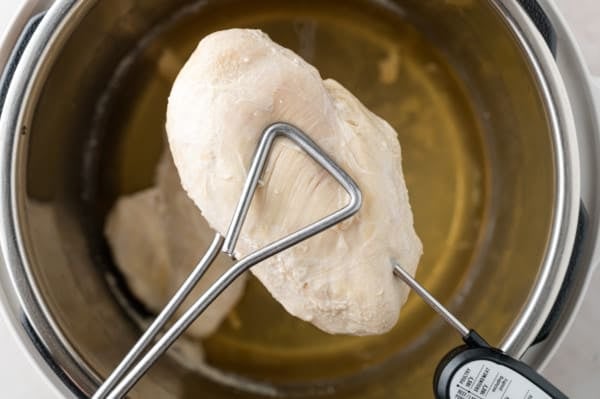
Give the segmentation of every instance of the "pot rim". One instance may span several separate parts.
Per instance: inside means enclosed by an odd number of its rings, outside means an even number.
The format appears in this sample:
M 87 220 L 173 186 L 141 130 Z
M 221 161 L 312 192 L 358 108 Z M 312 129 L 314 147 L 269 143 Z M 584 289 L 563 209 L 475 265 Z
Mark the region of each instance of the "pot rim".
M 541 34 L 519 3 L 505 0 L 492 2 L 502 14 L 508 26 L 520 45 L 535 75 L 546 111 L 552 134 L 554 149 L 553 155 L 556 167 L 554 215 L 547 250 L 540 269 L 525 306 L 514 323 L 508 335 L 503 340 L 499 348 L 511 356 L 521 357 L 533 342 L 549 314 L 557 298 L 571 258 L 577 226 L 580 207 L 580 167 L 575 124 L 567 92 L 553 55 Z
M 35 31 L 25 49 L 10 83 L 0 121 L 0 199 L 4 204 L 0 209 L 0 259 L 4 266 L 0 272 L 5 296 L 0 306 L 11 316 L 11 323 L 30 353 L 45 363 L 44 372 L 66 393 L 65 386 L 76 395 L 94 390 L 100 379 L 70 344 L 64 336 L 43 303 L 29 268 L 21 236 L 17 193 L 15 189 L 19 167 L 17 153 L 20 143 L 20 131 L 27 125 L 46 77 L 58 51 L 74 28 L 95 1 L 56 0 Z M 504 21 L 521 49 L 535 76 L 546 111 L 552 135 L 554 150 L 553 154 L 556 167 L 554 213 L 548 245 L 540 270 L 524 307 L 501 344 L 501 349 L 512 356 L 521 357 L 533 341 L 552 308 L 567 270 L 575 237 L 579 209 L 580 189 L 580 169 L 575 124 L 565 87 L 553 57 L 538 30 L 518 3 L 510 0 L 488 0 Z

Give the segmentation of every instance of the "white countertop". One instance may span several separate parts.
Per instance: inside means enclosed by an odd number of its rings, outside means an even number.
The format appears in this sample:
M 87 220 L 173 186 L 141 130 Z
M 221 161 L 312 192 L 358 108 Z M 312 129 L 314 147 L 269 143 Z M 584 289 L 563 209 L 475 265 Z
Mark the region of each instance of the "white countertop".
M 585 398 L 600 397 L 600 340 L 597 333 L 600 328 L 600 273 L 596 273 L 580 311 L 571 330 L 544 372 L 549 379 L 573 398 Z M 13 398 L 57 399 L 40 373 L 21 352 L 19 345 L 0 323 L 0 392 L 0 397 Z M 592 73 L 600 76 L 600 0 L 556 0 L 563 11 L 581 46 Z M 0 0 L 0 30 L 4 30 L 6 25 L 22 0 Z

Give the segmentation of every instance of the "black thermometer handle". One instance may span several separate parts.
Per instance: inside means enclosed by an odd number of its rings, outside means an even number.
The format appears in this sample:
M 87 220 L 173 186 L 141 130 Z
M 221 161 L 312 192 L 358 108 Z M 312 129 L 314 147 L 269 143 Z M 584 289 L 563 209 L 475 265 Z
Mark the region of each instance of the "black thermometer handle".
M 489 346 L 475 331 L 471 330 L 464 339 L 467 344 L 456 348 L 449 352 L 442 360 L 436 370 L 434 380 L 434 391 L 437 399 L 567 399 L 569 398 L 533 369 L 524 363 L 508 356 L 498 349 Z

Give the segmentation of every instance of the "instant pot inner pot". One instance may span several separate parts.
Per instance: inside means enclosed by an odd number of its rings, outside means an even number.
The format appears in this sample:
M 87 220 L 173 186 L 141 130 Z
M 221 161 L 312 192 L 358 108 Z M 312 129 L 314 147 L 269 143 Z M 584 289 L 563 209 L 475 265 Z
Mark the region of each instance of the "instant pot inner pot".
M 101 0 L 75 15 L 69 36 L 54 47 L 55 55 L 27 130 L 20 138 L 17 189 L 24 249 L 41 298 L 68 348 L 89 367 L 89 376 L 67 361 L 61 366 L 86 393 L 93 391 L 91 369 L 105 378 L 142 332 L 131 315 L 149 316 L 120 279 L 103 234 L 104 218 L 117 197 L 151 186 L 164 138 L 165 111 L 170 87 L 177 73 L 200 39 L 212 31 L 234 27 L 258 27 L 317 67 L 324 78 L 335 78 L 360 98 L 365 105 L 396 127 L 402 146 L 404 168 L 418 232 L 425 246 L 417 278 L 466 322 L 496 344 L 502 340 L 523 307 L 546 251 L 554 194 L 554 169 L 549 128 L 535 80 L 519 46 L 493 7 L 485 2 L 457 1 L 264 1 L 130 1 Z M 460 340 L 425 304 L 412 294 L 395 329 L 386 335 L 371 337 L 330 336 L 287 314 L 253 278 L 242 300 L 216 334 L 202 343 L 210 373 L 192 370 L 166 355 L 137 386 L 131 397 L 148 398 L 213 397 L 312 397 L 320 395 L 344 398 L 431 397 L 432 374 L 439 359 Z

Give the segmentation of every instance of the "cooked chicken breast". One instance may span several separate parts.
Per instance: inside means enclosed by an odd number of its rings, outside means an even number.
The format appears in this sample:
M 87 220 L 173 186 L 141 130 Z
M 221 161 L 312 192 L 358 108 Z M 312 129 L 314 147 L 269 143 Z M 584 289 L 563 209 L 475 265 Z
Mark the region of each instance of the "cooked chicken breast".
M 158 166 L 156 186 L 134 194 L 120 198 L 108 216 L 105 228 L 105 233 L 117 264 L 124 275 L 134 295 L 150 309 L 156 312 L 160 311 L 196 265 L 212 241 L 214 233 L 193 203 L 182 189 L 179 178 L 168 149 L 166 149 Z M 242 295 L 244 287 L 244 277 L 234 282 L 228 289 L 224 291 L 187 331 L 188 334 L 198 338 L 206 337 L 214 332 Z M 184 310 L 207 289 L 232 263 L 222 256 L 211 266 L 183 305 Z
M 409 289 L 392 274 L 392 262 L 396 261 L 413 274 L 422 252 L 422 245 L 413 228 L 413 219 L 401 166 L 401 152 L 396 132 L 389 124 L 369 111 L 347 90 L 334 80 L 322 80 L 317 70 L 291 51 L 271 41 L 268 36 L 257 30 L 233 29 L 214 33 L 204 38 L 178 75 L 170 95 L 167 114 L 167 129 L 170 146 L 183 186 L 213 228 L 221 233 L 225 233 L 240 195 L 255 148 L 263 131 L 269 124 L 280 121 L 290 123 L 302 129 L 348 173 L 356 180 L 363 194 L 363 207 L 354 217 L 254 267 L 252 271 L 289 313 L 312 323 L 326 332 L 361 335 L 384 333 L 394 326 Z M 338 183 L 291 142 L 280 140 L 275 144 L 240 237 L 235 256 L 241 257 L 344 206 L 348 196 Z

